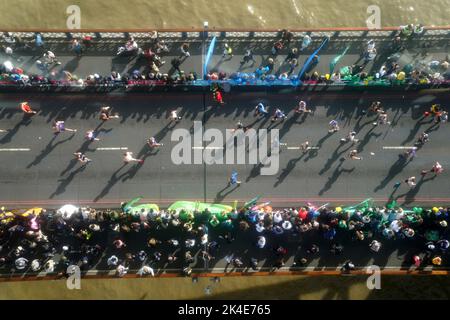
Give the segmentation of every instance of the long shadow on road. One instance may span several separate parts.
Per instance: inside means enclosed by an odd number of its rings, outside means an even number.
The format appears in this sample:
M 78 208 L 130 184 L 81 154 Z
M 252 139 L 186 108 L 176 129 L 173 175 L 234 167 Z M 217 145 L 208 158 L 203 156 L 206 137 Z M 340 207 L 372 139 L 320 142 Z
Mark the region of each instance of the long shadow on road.
M 415 201 L 415 197 L 418 193 L 423 184 L 429 181 L 430 181 L 434 180 L 437 176 L 435 175 L 429 178 L 425 179 L 423 175 L 422 174 L 421 178 L 414 188 L 412 188 L 407 192 L 396 197 L 395 200 L 397 200 L 400 198 L 405 197 L 403 204 L 403 205 L 407 205 Z
M 349 173 L 353 172 L 355 168 L 349 169 L 341 168 L 345 161 L 341 158 L 340 160 L 341 162 L 336 168 L 332 175 L 332 176 L 329 177 L 328 180 L 324 186 L 319 192 L 320 193 L 317 194 L 322 195 L 332 187 L 332 186 L 337 180 L 342 173 Z
M 50 199 L 54 198 L 56 196 L 65 192 L 66 191 L 66 187 L 70 184 L 77 174 L 85 170 L 87 164 L 84 164 L 77 169 L 71 172 L 67 178 L 58 180 L 60 183 L 57 188 L 55 192 L 50 195 Z
M 31 119 L 27 118 L 23 118 L 22 120 L 15 125 L 12 129 L 8 130 L 7 134 L 3 136 L 0 140 L 0 144 L 4 144 L 10 142 L 12 138 L 19 130 L 21 126 L 27 126 L 31 123 Z
M 389 170 L 387 175 L 374 190 L 374 192 L 376 192 L 386 187 L 389 182 L 398 174 L 403 170 L 411 160 L 407 160 L 403 157 L 399 155 L 399 159 L 393 164 Z
M 306 152 L 300 156 L 296 158 L 289 160 L 288 164 L 287 164 L 286 168 L 283 169 L 281 173 L 277 178 L 277 180 L 274 185 L 274 188 L 278 187 L 285 179 L 296 166 L 296 165 L 306 154 Z
M 53 143 L 57 137 L 58 135 L 59 134 L 55 134 L 44 149 L 41 152 L 27 167 L 28 169 L 32 167 L 33 166 L 37 165 L 47 156 L 59 145 L 71 140 L 75 135 L 75 133 L 74 133 L 69 136 L 69 137 L 54 144 Z
M 107 184 L 104 188 L 100 193 L 101 194 L 97 195 L 94 199 L 94 202 L 96 202 L 105 196 L 106 196 L 116 183 L 120 181 L 120 179 L 128 174 L 128 172 L 125 172 L 119 176 L 118 175 L 121 170 L 128 164 L 125 163 L 115 171 L 111 176 Z

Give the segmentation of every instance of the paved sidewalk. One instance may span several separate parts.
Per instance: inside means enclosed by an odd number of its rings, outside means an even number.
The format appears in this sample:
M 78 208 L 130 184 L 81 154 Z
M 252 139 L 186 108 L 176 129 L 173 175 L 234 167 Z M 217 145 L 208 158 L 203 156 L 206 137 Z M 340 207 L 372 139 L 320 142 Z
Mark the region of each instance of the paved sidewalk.
M 57 75 L 59 71 L 65 70 L 84 78 L 91 74 L 109 75 L 112 70 L 122 73 L 130 73 L 136 70 L 144 71 L 147 63 L 146 58 L 122 57 L 116 57 L 117 48 L 125 43 L 124 38 L 118 39 L 110 39 L 94 40 L 92 47 L 86 50 L 82 58 L 77 58 L 70 50 L 69 46 L 70 42 L 66 39 L 53 38 L 55 39 L 45 39 L 47 48 L 55 53 L 62 64 L 52 69 Z M 273 37 L 249 38 L 235 37 L 225 38 L 219 37 L 208 69 L 214 71 L 225 72 L 229 74 L 239 71 L 246 72 L 254 72 L 257 67 L 266 65 L 273 44 L 277 39 Z M 319 54 L 321 60 L 314 70 L 322 74 L 329 73 L 329 64 L 332 59 L 343 52 L 346 47 L 351 47 L 335 68 L 336 71 L 341 67 L 363 62 L 361 56 L 369 39 L 374 39 L 378 53 L 376 59 L 366 65 L 364 71 L 373 74 L 385 63 L 386 59 L 394 53 L 391 48 L 392 32 L 383 32 L 382 34 L 361 32 L 359 37 L 348 36 L 344 33 L 334 34 L 328 43 Z M 405 41 L 405 50 L 398 54 L 397 59 L 401 67 L 407 64 L 427 63 L 433 60 L 440 60 L 448 58 L 448 34 L 426 35 Z M 165 38 L 171 52 L 162 56 L 167 63 L 160 68 L 161 73 L 168 73 L 171 68 L 171 59 L 180 56 L 180 47 L 182 43 L 189 42 L 191 56 L 182 63 L 181 69 L 187 73 L 194 71 L 201 77 L 202 69 L 202 40 L 198 37 L 189 37 L 185 39 L 179 38 Z M 26 73 L 42 73 L 36 66 L 36 61 L 41 58 L 42 51 L 31 49 L 15 51 L 12 61 L 15 65 L 24 69 Z M 321 43 L 325 35 L 334 33 L 314 33 L 311 44 L 298 58 L 299 63 L 292 74 L 297 74 L 309 56 Z M 278 75 L 282 72 L 288 71 L 289 67 L 285 61 L 288 51 L 285 47 L 276 57 L 273 72 Z M 255 60 L 254 64 L 239 65 L 247 49 L 252 49 Z M 223 46 L 226 41 L 232 47 L 234 56 L 230 58 L 222 58 Z M 151 46 L 151 40 L 137 37 L 138 46 L 145 49 Z M 291 44 L 289 48 L 300 47 L 302 38 L 299 34 Z M 0 58 L 1 63 L 10 58 L 6 56 L 3 49 Z M 211 35 L 205 45 L 211 40 Z

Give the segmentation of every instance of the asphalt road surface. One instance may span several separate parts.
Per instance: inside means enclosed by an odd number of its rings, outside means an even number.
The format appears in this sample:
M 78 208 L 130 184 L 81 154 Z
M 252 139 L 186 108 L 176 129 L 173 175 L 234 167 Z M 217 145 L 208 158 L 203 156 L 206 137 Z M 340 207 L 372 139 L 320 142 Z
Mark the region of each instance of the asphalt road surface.
M 225 93 L 225 106 L 216 106 L 208 95 L 189 93 L 182 94 L 34 95 L 1 95 L 0 129 L 8 130 L 0 136 L 0 203 L 9 207 L 29 207 L 33 206 L 56 207 L 68 203 L 101 207 L 117 207 L 119 203 L 139 195 L 145 196 L 143 202 L 153 202 L 165 207 L 174 201 L 183 199 L 221 202 L 226 204 L 241 203 L 259 195 L 277 207 L 300 206 L 310 202 L 334 206 L 357 203 L 369 197 L 374 198 L 380 206 L 390 199 L 396 199 L 400 204 L 432 206 L 437 204 L 448 205 L 448 149 L 445 143 L 449 128 L 447 124 L 433 125 L 432 119 L 423 119 L 422 114 L 433 103 L 444 103 L 445 94 L 430 91 L 418 93 L 392 93 L 380 95 L 359 93 Z M 241 258 L 247 267 L 251 257 L 258 258 L 260 270 L 270 270 L 276 258 L 270 248 L 282 243 L 288 250 L 285 267 L 280 270 L 295 269 L 292 262 L 308 257 L 307 269 L 317 270 L 338 268 L 349 258 L 358 266 L 376 265 L 387 268 L 409 267 L 412 256 L 423 250 L 423 240 L 384 241 L 382 253 L 369 255 L 368 242 L 353 242 L 346 233 L 337 238 L 346 248 L 343 255 L 337 256 L 329 252 L 329 243 L 315 235 L 268 237 L 267 250 L 257 250 L 254 246 L 256 231 L 235 234 L 236 240 L 229 244 L 212 231 L 211 240 L 216 239 L 220 245 L 213 261 L 205 262 L 200 256 L 202 248 L 194 248 L 197 258 L 191 265 L 195 271 L 230 272 L 225 258 L 231 254 Z M 238 119 L 255 129 L 272 127 L 279 130 L 281 146 L 279 171 L 273 176 L 261 176 L 256 165 L 174 165 L 170 153 L 177 142 L 170 139 L 175 129 L 193 130 L 193 121 L 202 121 L 206 129 L 215 128 L 221 130 L 235 128 Z M 107 269 L 106 260 L 113 253 L 123 260 L 125 252 L 112 248 L 113 233 L 103 232 L 92 241 L 107 249 L 87 267 L 94 273 Z M 285 121 L 271 124 L 270 120 L 254 118 L 253 107 L 260 101 L 272 108 L 279 107 L 290 113 Z M 405 150 L 385 148 L 412 146 L 420 132 L 430 130 L 430 142 L 420 149 L 412 161 L 401 161 L 398 155 Z M 362 114 L 372 100 L 380 100 L 388 112 L 390 125 L 373 126 L 376 117 Z M 128 251 L 135 253 L 145 247 L 147 234 L 134 232 L 124 235 Z M 121 117 L 103 123 L 98 119 L 100 105 L 109 104 Z M 182 258 L 172 264 L 167 264 L 164 258 L 153 265 L 158 272 L 178 272 L 182 266 Z M 441 176 L 420 178 L 421 169 L 430 169 L 436 159 L 446 169 Z M 26 101 L 40 112 L 29 121 L 24 121 L 17 104 Z M 292 110 L 301 98 L 315 111 L 311 115 L 296 117 Z M 51 127 L 55 119 L 66 121 L 66 127 L 78 129 L 77 133 L 64 132 L 54 136 Z M 146 160 L 143 164 L 122 164 L 123 148 Z M 351 130 L 356 130 L 359 141 L 354 147 L 339 142 Z M 93 161 L 84 167 L 75 161 L 72 154 L 77 151 L 85 152 Z M 417 187 L 411 189 L 404 183 L 396 190 L 393 184 L 414 175 L 418 179 Z M 242 183 L 239 187 L 226 187 L 231 170 L 236 170 Z M 101 141 L 87 142 L 83 134 L 90 129 L 98 129 Z M 165 145 L 156 150 L 150 150 L 146 144 L 146 138 L 153 136 Z M 178 124 L 169 124 L 169 111 L 176 109 L 183 118 Z M 338 119 L 341 129 L 338 133 L 328 134 L 328 121 Z M 310 146 L 318 148 L 303 154 L 296 148 L 305 140 L 310 140 Z M 349 160 L 347 154 L 353 148 L 358 149 L 363 160 Z M 180 234 L 166 231 L 153 235 L 162 241 Z M 313 243 L 318 244 L 321 252 L 313 257 L 305 251 Z M 167 254 L 175 250 L 163 244 L 158 250 Z M 9 268 L 0 270 L 3 275 L 17 272 Z M 138 269 L 141 263 L 133 262 L 130 269 Z M 70 259 L 81 259 L 75 251 Z M 176 252 L 181 258 L 185 249 Z
M 0 200 L 3 205 L 22 207 L 38 205 L 53 207 L 68 203 L 106 207 L 115 207 L 121 202 L 141 194 L 149 202 L 153 202 L 165 207 L 174 201 L 187 199 L 232 204 L 235 200 L 241 203 L 259 195 L 276 206 L 299 206 L 307 201 L 319 204 L 329 203 L 334 206 L 346 204 L 355 204 L 367 198 L 372 198 L 382 204 L 394 197 L 400 204 L 415 205 L 448 205 L 449 180 L 447 176 L 448 150 L 446 143 L 449 129 L 447 124 L 434 125 L 431 118 L 423 119 L 422 114 L 432 103 L 443 102 L 446 94 L 428 91 L 420 93 L 391 93 L 382 95 L 358 93 L 225 93 L 225 106 L 216 106 L 208 93 L 204 104 L 202 94 L 170 94 L 44 95 L 0 95 L 0 129 L 10 131 L 0 134 Z M 239 120 L 255 129 L 268 128 L 279 129 L 281 148 L 278 172 L 274 175 L 260 176 L 259 166 L 251 164 L 241 165 L 175 165 L 171 158 L 172 149 L 179 141 L 170 141 L 174 129 L 184 128 L 193 131 L 193 121 L 203 121 L 205 129 L 216 128 L 222 131 L 234 128 Z M 278 106 L 289 114 L 285 121 L 272 124 L 269 119 L 258 119 L 253 114 L 253 108 L 260 101 L 273 109 Z M 417 155 L 412 161 L 404 161 L 398 156 L 406 150 L 387 149 L 412 146 L 423 130 L 430 130 L 430 142 L 417 151 Z M 380 100 L 388 112 L 390 125 L 373 126 L 376 117 L 361 114 L 373 100 Z M 22 101 L 27 101 L 40 112 L 29 121 L 23 121 L 18 105 Z M 104 104 L 110 105 L 121 117 L 103 123 L 99 119 L 99 107 Z M 305 116 L 296 116 L 292 110 L 301 98 L 305 100 L 315 113 Z M 64 132 L 56 136 L 52 131 L 52 122 L 57 119 L 66 121 L 66 127 L 78 129 L 78 133 Z M 420 173 L 422 169 L 429 169 L 438 160 L 446 170 L 439 176 L 430 175 L 422 179 Z M 145 160 L 144 164 L 124 164 L 122 160 L 124 148 Z M 73 154 L 76 150 L 84 152 L 94 161 L 83 167 L 74 160 Z M 233 169 L 238 172 L 242 185 L 238 187 L 227 187 L 227 181 Z M 359 141 L 353 146 L 339 142 L 352 130 L 356 130 Z M 417 176 L 417 186 L 411 189 L 404 182 L 398 189 L 394 189 L 394 184 L 411 176 Z M 101 141 L 87 142 L 83 134 L 90 129 L 98 129 Z M 145 140 L 153 135 L 164 146 L 150 151 Z M 177 125 L 168 120 L 169 111 L 175 109 L 184 117 Z M 341 128 L 339 132 L 328 134 L 328 121 L 337 119 Z M 304 154 L 297 147 L 306 139 L 314 149 Z M 356 148 L 362 157 L 361 161 L 348 159 L 348 152 Z

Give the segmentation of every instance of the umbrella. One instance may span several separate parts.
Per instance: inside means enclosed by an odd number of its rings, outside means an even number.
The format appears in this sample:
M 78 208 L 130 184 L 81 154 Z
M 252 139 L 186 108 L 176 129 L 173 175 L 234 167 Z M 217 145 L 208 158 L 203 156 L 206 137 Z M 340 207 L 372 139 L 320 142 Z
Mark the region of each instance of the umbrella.
M 44 210 L 43 208 L 35 207 L 32 208 L 22 212 L 17 212 L 14 214 L 19 215 L 25 217 L 29 217 L 31 215 L 37 216 L 41 214 Z
M 79 208 L 73 205 L 70 204 L 62 206 L 60 209 L 58 209 L 57 213 L 62 215 L 64 219 L 70 219 L 71 216 L 75 213 L 79 211 Z
M 0 223 L 3 224 L 7 224 L 13 220 L 14 218 L 14 214 L 11 212 L 3 212 L 1 213 L 0 214 Z

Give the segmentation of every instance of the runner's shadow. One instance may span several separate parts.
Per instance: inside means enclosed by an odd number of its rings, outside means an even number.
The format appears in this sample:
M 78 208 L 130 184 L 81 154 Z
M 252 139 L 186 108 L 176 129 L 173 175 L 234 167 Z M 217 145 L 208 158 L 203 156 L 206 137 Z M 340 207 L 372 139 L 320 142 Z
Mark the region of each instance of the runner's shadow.
M 366 145 L 367 145 L 372 137 L 376 137 L 377 138 L 381 136 L 383 134 L 381 133 L 375 133 L 372 131 L 376 128 L 374 127 L 372 127 L 366 134 L 363 139 L 358 142 L 358 144 L 357 148 L 358 152 L 362 152 L 365 146 Z
M 424 121 L 422 120 L 426 118 L 423 115 L 422 118 L 418 121 L 416 123 L 412 130 L 410 132 L 408 136 L 400 145 L 403 145 L 413 140 L 417 134 L 421 126 L 425 124 L 430 123 L 429 121 Z
M 374 192 L 376 192 L 386 187 L 386 186 L 396 175 L 402 171 L 402 169 L 412 160 L 407 160 L 403 157 L 399 157 L 399 159 L 393 164 L 389 170 L 387 175 L 374 190 Z
M 347 172 L 345 173 L 350 173 L 354 171 L 355 168 L 349 169 L 341 169 L 341 165 L 342 166 L 344 162 L 342 158 L 341 157 L 341 162 L 338 166 L 333 173 L 331 177 L 329 177 L 327 182 L 324 186 L 319 192 L 320 193 L 317 194 L 322 195 L 332 187 L 332 186 L 337 180 L 342 173 Z
M 295 167 L 298 161 L 299 161 L 305 156 L 306 152 L 305 152 L 297 158 L 293 159 L 290 160 L 287 165 L 286 168 L 283 169 L 281 173 L 277 178 L 277 180 L 275 184 L 274 183 L 274 188 L 278 187 L 278 185 L 280 185 Z
M 335 150 L 332 155 L 327 161 L 322 170 L 320 170 L 319 175 L 321 175 L 331 168 L 332 164 L 341 157 L 340 156 L 353 147 L 353 144 L 351 144 L 345 149 L 340 152 L 338 152 L 340 148 L 344 146 L 344 144 L 342 141 L 340 144 Z
M 26 168 L 30 168 L 38 164 L 55 149 L 58 145 L 66 142 L 72 139 L 75 135 L 75 133 L 72 134 L 72 135 L 65 139 L 58 142 L 53 145 L 53 143 L 57 137 L 59 135 L 55 133 L 53 137 L 47 145 L 41 152 Z
M 156 155 L 159 153 L 159 148 L 151 148 L 146 144 L 145 144 L 138 153 L 137 158 L 145 161 L 147 157 L 151 156 Z M 143 163 L 138 163 L 128 170 L 126 174 L 128 174 L 122 179 L 122 183 L 134 177 L 143 165 Z M 161 141 L 165 136 L 171 129 L 171 124 L 173 123 L 168 123 L 166 126 L 157 133 L 154 136 L 157 141 Z
M 140 159 L 144 160 L 144 163 L 147 157 L 155 155 L 159 153 L 159 149 L 151 148 L 151 149 L 146 145 L 145 145 L 138 154 L 137 158 Z M 134 177 L 141 168 L 143 165 L 143 163 L 137 163 L 132 167 L 123 175 L 122 182 L 124 182 L 128 180 L 135 178 Z M 149 153 L 148 150 L 152 150 Z
M 110 178 L 107 184 L 104 188 L 100 193 L 100 194 L 95 197 L 93 201 L 96 202 L 102 198 L 109 193 L 109 192 L 116 183 L 119 182 L 120 179 L 128 173 L 126 172 L 124 173 L 119 176 L 118 177 L 118 173 L 126 166 L 126 163 L 125 163 L 115 171 Z
M 260 175 L 260 171 L 263 166 L 261 163 L 257 163 L 259 164 L 255 164 L 250 172 L 249 176 L 246 178 L 246 182 L 248 182 L 253 178 L 255 178 Z
M 228 184 L 227 186 L 218 192 L 214 200 L 214 203 L 219 203 L 228 195 L 234 191 L 239 188 L 239 185 L 237 185 L 229 191 L 225 193 L 222 193 L 230 187 Z
M 396 200 L 404 196 L 405 197 L 403 205 L 407 205 L 415 201 L 415 197 L 420 190 L 421 187 L 424 183 L 435 179 L 437 176 L 435 175 L 429 178 L 425 179 L 423 175 L 422 174 L 421 178 L 414 188 L 412 188 L 407 192 L 403 194 L 397 196 L 395 199 Z
M 310 160 L 311 159 L 315 158 L 318 154 L 318 149 L 313 149 L 312 151 L 311 149 L 308 155 L 303 161 L 306 162 Z M 320 149 L 323 144 L 327 139 L 333 135 L 333 133 L 328 132 L 327 135 L 326 135 L 319 140 L 316 146 Z
M 79 152 L 84 153 L 87 151 L 96 151 L 93 149 L 89 149 L 89 145 L 93 142 L 89 140 L 86 140 L 76 152 Z M 78 161 L 76 159 L 72 159 L 66 168 L 59 174 L 62 175 L 63 175 L 69 171 L 75 166 Z
M 65 192 L 66 188 L 72 181 L 77 174 L 85 170 L 87 164 L 84 164 L 77 169 L 71 172 L 69 176 L 67 178 L 58 180 L 60 183 L 56 190 L 53 194 L 50 195 L 50 199 L 54 198 L 56 196 Z
M 23 118 L 20 122 L 15 125 L 12 129 L 8 130 L 8 131 L 0 140 L 0 144 L 4 144 L 10 142 L 12 138 L 19 130 L 21 126 L 27 126 L 31 123 L 31 119 L 27 118 Z

